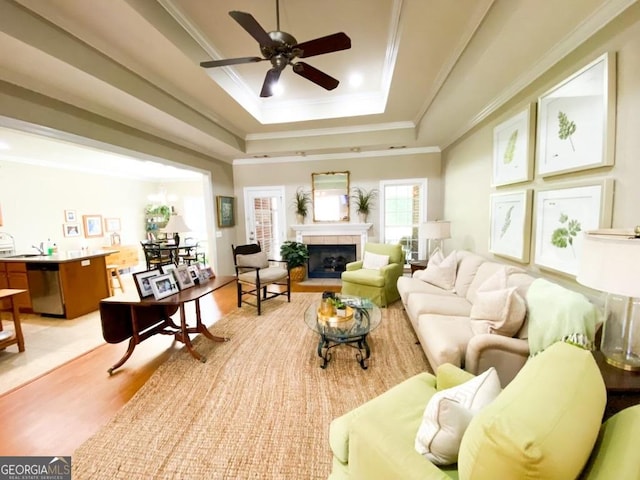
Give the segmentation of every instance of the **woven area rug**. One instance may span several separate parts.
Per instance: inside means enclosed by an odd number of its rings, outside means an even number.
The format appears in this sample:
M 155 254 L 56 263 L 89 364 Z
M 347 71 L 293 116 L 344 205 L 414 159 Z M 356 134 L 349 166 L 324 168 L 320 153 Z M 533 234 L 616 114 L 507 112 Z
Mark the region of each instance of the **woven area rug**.
M 206 363 L 199 363 L 183 348 L 159 368 L 146 384 L 110 422 L 73 453 L 73 480 L 92 478 L 101 479 L 326 479 L 330 473 L 332 457 L 328 442 L 329 425 L 332 420 L 413 375 L 430 369 L 399 302 L 382 310 L 383 322 L 368 338 L 372 353 L 368 370 L 361 369 L 355 358 L 356 350 L 345 346 L 336 347 L 328 367 L 324 371 L 316 351 L 318 336 L 304 324 L 303 313 L 313 300 L 319 300 L 319 293 L 293 293 L 291 303 L 276 298 L 264 303 L 262 316 L 255 316 L 255 309 L 246 306 L 231 313 L 210 328 L 212 334 L 231 337 L 229 342 L 217 343 L 200 336 L 193 341 L 197 350 L 207 357 Z

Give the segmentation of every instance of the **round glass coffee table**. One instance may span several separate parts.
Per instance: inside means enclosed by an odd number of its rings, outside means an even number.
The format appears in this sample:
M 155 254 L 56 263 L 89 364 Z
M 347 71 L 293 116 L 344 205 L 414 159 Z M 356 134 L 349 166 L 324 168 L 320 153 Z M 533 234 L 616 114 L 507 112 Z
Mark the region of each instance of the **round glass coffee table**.
M 318 299 L 307 308 L 304 317 L 306 325 L 320 336 L 317 348 L 318 355 L 324 360 L 320 368 L 326 368 L 331 358 L 331 349 L 339 345 L 345 345 L 357 349 L 356 358 L 363 370 L 368 368 L 367 361 L 371 354 L 367 339 L 368 334 L 381 324 L 381 313 L 380 308 L 368 299 L 350 296 L 340 296 L 341 300 L 347 305 L 350 318 L 346 319 L 339 317 L 325 317 L 318 314 L 322 300 Z

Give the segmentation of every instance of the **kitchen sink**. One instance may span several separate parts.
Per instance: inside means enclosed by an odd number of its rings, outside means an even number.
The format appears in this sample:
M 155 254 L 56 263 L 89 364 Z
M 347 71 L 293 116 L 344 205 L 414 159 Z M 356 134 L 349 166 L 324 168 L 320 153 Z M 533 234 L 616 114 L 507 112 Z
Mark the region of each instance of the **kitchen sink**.
M 36 253 L 32 254 L 27 254 L 11 255 L 4 258 L 26 258 L 39 257 L 43 257 L 47 255 L 35 254 Z

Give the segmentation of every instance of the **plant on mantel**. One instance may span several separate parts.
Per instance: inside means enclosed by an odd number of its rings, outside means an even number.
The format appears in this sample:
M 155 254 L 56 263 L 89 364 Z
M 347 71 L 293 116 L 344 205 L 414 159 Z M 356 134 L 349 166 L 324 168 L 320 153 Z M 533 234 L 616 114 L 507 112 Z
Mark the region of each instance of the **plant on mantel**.
M 309 212 L 309 208 L 311 204 L 311 193 L 307 191 L 304 191 L 303 187 L 298 187 L 294 196 L 293 200 L 293 204 L 294 210 L 297 216 L 298 223 L 301 224 L 303 223 Z
M 366 223 L 368 215 L 373 205 L 373 201 L 377 196 L 378 192 L 376 189 L 366 190 L 360 187 L 353 187 L 351 198 L 353 200 L 361 223 Z

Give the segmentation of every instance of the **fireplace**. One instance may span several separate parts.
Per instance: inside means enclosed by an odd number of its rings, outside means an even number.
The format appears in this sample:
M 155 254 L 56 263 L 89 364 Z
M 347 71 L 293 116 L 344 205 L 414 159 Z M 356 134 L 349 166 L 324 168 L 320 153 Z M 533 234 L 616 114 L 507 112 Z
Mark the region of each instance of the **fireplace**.
M 309 257 L 308 262 L 308 278 L 340 278 L 341 272 L 345 271 L 347 263 L 352 262 L 356 260 L 356 244 L 308 244 Z

